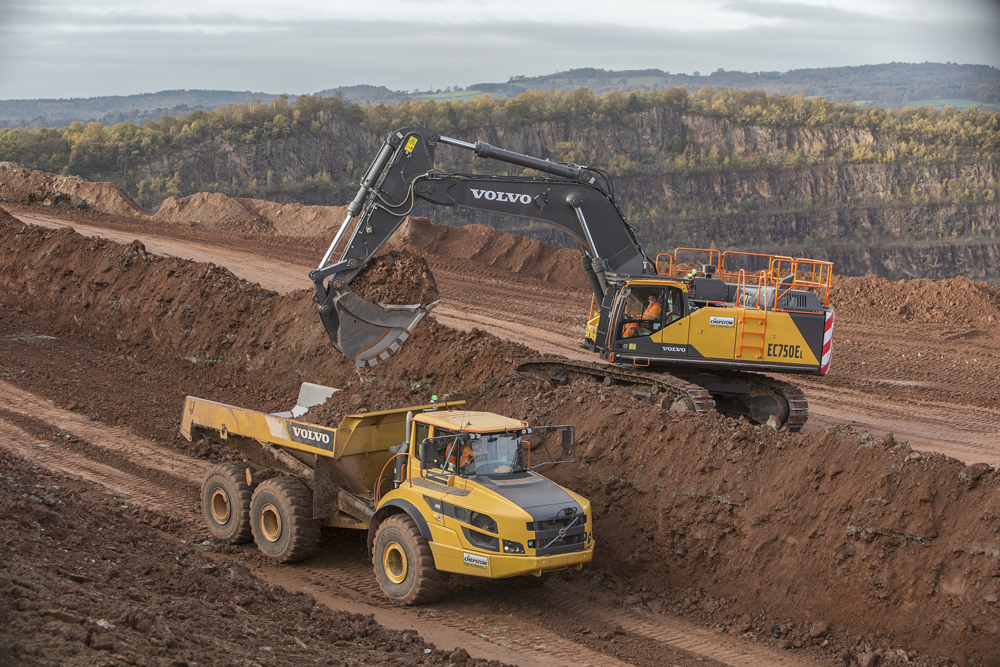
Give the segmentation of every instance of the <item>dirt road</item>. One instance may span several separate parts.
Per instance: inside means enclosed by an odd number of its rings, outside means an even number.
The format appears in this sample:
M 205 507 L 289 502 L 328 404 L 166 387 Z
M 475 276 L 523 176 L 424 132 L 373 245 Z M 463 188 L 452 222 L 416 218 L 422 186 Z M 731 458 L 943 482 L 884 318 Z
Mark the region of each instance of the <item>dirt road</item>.
M 981 462 L 1000 467 L 1000 385 L 990 371 L 1000 365 L 1000 353 L 993 332 L 958 332 L 938 325 L 898 324 L 890 336 L 871 337 L 872 323 L 840 317 L 836 324 L 833 370 L 827 378 L 788 377 L 805 389 L 810 402 L 810 419 L 804 431 L 808 432 L 846 423 L 880 436 L 892 432 L 897 440 L 909 441 L 915 449 L 938 452 L 970 463 Z M 457 263 L 431 261 L 443 300 L 433 313 L 445 325 L 462 330 L 478 328 L 542 352 L 587 361 L 595 357 L 579 348 L 584 317 L 591 299 L 586 293 L 553 289 L 497 271 L 472 270 Z M 15 208 L 12 213 L 25 222 L 50 227 L 72 226 L 81 234 L 99 236 L 127 244 L 137 237 L 150 252 L 224 265 L 237 276 L 278 292 L 312 288 L 307 273 L 313 266 L 305 259 L 293 261 L 259 253 L 239 242 L 229 244 L 83 223 Z M 285 257 L 296 257 L 295 248 L 288 248 Z
M 389 628 L 416 629 L 424 639 L 441 647 L 463 646 L 474 657 L 497 660 L 526 667 L 648 665 L 657 664 L 764 667 L 825 664 L 802 655 L 791 656 L 647 610 L 616 609 L 611 600 L 598 598 L 586 583 L 554 580 L 546 584 L 546 595 L 508 590 L 495 583 L 469 580 L 453 590 L 445 601 L 417 609 L 399 608 L 385 600 L 374 580 L 363 542 L 348 530 L 328 535 L 320 555 L 303 564 L 278 568 L 261 560 L 252 547 L 230 548 L 224 557 L 239 557 L 261 578 L 292 591 L 306 592 L 330 608 L 368 615 Z M 96 422 L 74 412 L 55 408 L 50 402 L 0 380 L 0 447 L 39 465 L 96 483 L 122 502 L 140 505 L 176 521 L 182 536 L 193 542 L 207 544 L 209 537 L 201 521 L 197 500 L 200 481 L 210 464 L 119 429 Z M 615 642 L 597 641 L 601 651 L 580 640 L 617 626 L 622 629 Z M 57 354 L 58 341 L 41 338 L 34 342 Z M 54 437 L 41 436 L 47 427 L 56 433 Z M 580 605 L 588 597 L 593 604 Z

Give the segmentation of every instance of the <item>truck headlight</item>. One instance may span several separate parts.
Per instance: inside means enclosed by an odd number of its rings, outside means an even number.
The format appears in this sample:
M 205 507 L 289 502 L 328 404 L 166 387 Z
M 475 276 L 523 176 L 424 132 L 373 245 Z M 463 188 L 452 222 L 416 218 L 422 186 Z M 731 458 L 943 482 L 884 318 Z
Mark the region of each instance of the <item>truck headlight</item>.
M 525 549 L 521 543 L 505 540 L 503 540 L 503 549 L 504 553 L 515 554 L 525 554 Z

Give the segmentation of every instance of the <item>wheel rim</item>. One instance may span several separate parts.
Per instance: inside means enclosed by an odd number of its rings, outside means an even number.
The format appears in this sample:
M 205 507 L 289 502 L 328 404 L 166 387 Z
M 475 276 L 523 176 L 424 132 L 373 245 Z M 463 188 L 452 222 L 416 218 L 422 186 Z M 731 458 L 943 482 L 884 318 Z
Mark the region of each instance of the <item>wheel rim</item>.
M 270 542 L 275 542 L 280 538 L 282 530 L 282 524 L 280 515 L 276 507 L 272 504 L 268 503 L 261 508 L 260 513 L 260 526 L 263 537 Z
M 399 543 L 392 542 L 385 547 L 383 554 L 383 569 L 388 579 L 392 582 L 396 584 L 402 583 L 406 578 L 408 566 L 405 552 Z
M 231 514 L 231 503 L 228 494 L 221 488 L 214 488 L 211 494 L 209 505 L 212 518 L 217 524 L 224 525 L 229 521 Z

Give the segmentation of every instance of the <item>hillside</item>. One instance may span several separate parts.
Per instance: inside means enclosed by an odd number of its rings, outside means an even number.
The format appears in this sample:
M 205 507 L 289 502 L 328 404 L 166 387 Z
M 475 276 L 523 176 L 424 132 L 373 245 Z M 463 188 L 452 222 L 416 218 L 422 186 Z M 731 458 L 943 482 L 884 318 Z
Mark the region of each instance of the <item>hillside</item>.
M 104 96 L 88 98 L 53 99 L 20 99 L 0 100 L 0 127 L 33 128 L 67 126 L 74 122 L 98 121 L 108 126 L 123 122 L 143 123 L 150 120 L 157 120 L 163 116 L 184 114 L 199 110 L 207 111 L 223 105 L 249 103 L 255 100 L 267 103 L 279 96 L 274 94 L 244 91 L 186 90 L 167 90 L 158 92 L 123 96 Z
M 927 104 L 943 106 L 945 101 L 978 104 L 983 108 L 997 109 L 1000 105 L 1000 70 L 985 65 L 962 65 L 954 63 L 894 63 L 847 67 L 797 69 L 785 72 L 769 71 L 750 72 L 718 70 L 709 74 L 670 73 L 657 69 L 613 71 L 590 68 L 581 68 L 538 77 L 513 77 L 504 84 L 476 84 L 469 88 L 512 97 L 531 90 L 586 88 L 598 93 L 614 90 L 639 91 L 677 86 L 694 93 L 706 86 L 744 90 L 762 90 L 773 94 L 817 96 L 834 101 L 849 100 L 895 108 Z
M 582 68 L 535 77 L 513 76 L 506 82 L 483 82 L 461 88 L 408 93 L 373 85 L 355 85 L 324 89 L 313 94 L 318 97 L 341 96 L 344 100 L 360 104 L 394 103 L 408 101 L 466 101 L 487 95 L 506 98 L 537 90 L 548 91 L 586 88 L 599 95 L 608 91 L 639 92 L 680 87 L 693 94 L 706 87 L 758 90 L 775 94 L 817 96 L 833 101 L 848 100 L 893 108 L 922 105 L 963 108 L 976 105 L 985 110 L 1000 110 L 1000 70 L 989 66 L 948 63 L 893 63 L 873 65 L 758 72 L 718 70 L 709 74 L 672 73 L 657 69 L 615 71 L 592 68 Z M 123 122 L 140 123 L 199 110 L 208 111 L 228 104 L 271 103 L 279 94 L 246 91 L 172 90 L 137 95 L 63 99 L 22 99 L 0 100 L 0 127 L 21 128 L 65 127 L 74 122 L 98 121 L 108 126 Z
M 0 130 L 0 159 L 47 171 L 115 183 L 151 212 L 168 197 L 210 192 L 290 203 L 344 205 L 351 197 L 385 134 L 394 128 L 423 124 L 455 138 L 486 141 L 522 153 L 605 168 L 616 180 L 616 198 L 652 254 L 681 245 L 751 248 L 808 248 L 811 255 L 833 253 L 846 273 L 874 272 L 887 277 L 950 277 L 963 273 L 978 279 L 996 280 L 1000 115 L 991 112 L 920 109 L 895 111 L 795 97 L 707 89 L 695 96 L 675 87 L 663 92 L 595 95 L 586 90 L 558 93 L 531 92 L 512 99 L 484 98 L 464 103 L 412 102 L 358 106 L 337 98 L 300 97 L 291 105 L 281 97 L 268 104 L 237 105 L 136 126 L 73 125 L 65 130 Z M 415 212 L 442 223 L 484 222 L 560 245 L 566 240 L 534 223 L 461 216 L 447 209 L 426 207 Z M 438 169 L 466 171 L 499 168 L 461 151 L 445 149 L 438 152 Z M 933 250 L 914 253 L 912 243 Z

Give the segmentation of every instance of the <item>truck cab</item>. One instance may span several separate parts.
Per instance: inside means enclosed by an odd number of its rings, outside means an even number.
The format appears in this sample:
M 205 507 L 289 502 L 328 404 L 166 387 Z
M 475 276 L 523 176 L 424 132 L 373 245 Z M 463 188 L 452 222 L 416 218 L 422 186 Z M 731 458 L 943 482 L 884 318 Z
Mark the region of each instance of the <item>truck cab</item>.
M 379 500 L 376 519 L 389 508 L 417 510 L 425 523 L 419 528 L 429 544 L 437 570 L 493 578 L 508 578 L 573 567 L 578 569 L 591 560 L 594 546 L 591 504 L 584 498 L 552 482 L 532 469 L 564 460 L 573 453 L 572 427 L 544 427 L 534 430 L 525 422 L 486 412 L 453 410 L 424 412 L 411 416 L 405 466 L 398 466 L 395 488 Z M 376 563 L 379 557 L 377 534 L 373 542 Z

